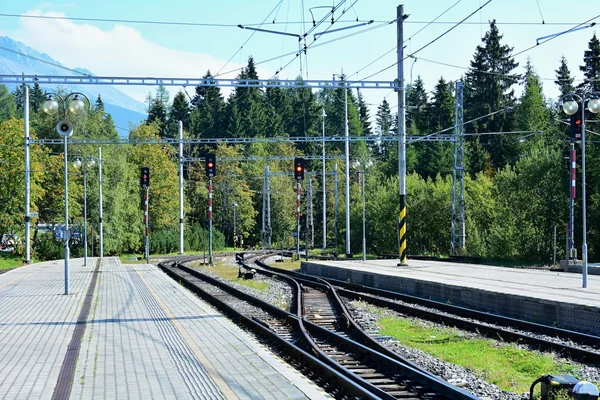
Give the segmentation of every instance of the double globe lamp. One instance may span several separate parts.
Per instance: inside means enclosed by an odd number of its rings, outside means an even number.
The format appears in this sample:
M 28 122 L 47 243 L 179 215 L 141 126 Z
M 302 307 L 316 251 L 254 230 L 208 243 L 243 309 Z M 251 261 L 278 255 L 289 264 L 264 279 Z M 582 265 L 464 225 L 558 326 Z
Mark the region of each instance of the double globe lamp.
M 588 99 L 583 98 L 576 94 L 567 95 L 563 104 L 563 111 L 568 115 L 573 115 L 579 111 L 579 102 L 582 102 L 581 117 L 581 121 L 582 161 L 582 205 L 583 213 L 582 224 L 583 231 L 582 242 L 582 249 L 583 267 L 582 271 L 583 279 L 582 287 L 587 288 L 588 262 L 587 235 L 586 200 L 586 180 L 585 147 L 586 143 L 585 134 L 585 108 L 584 106 L 587 99 L 587 107 L 589 111 L 595 114 L 600 113 L 600 98 L 597 93 L 591 93 Z

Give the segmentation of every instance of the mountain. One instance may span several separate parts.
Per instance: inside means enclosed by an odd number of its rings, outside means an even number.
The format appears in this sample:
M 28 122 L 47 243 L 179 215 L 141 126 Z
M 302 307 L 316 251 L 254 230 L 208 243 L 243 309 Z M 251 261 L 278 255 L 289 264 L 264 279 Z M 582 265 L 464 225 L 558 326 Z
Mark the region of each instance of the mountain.
M 63 68 L 61 64 L 49 56 L 6 36 L 0 36 L 0 74 L 19 75 L 23 74 L 32 75 L 55 75 L 68 76 L 75 74 Z M 105 105 L 106 112 L 110 113 L 117 127 L 129 129 L 129 123 L 138 124 L 146 118 L 146 105 L 132 98 L 114 87 L 105 85 L 59 85 L 55 86 L 45 85 L 40 85 L 43 90 L 56 91 L 58 87 L 68 92 L 80 92 L 85 94 L 93 104 L 99 93 Z M 94 75 L 91 71 L 81 68 L 75 68 L 75 70 L 89 75 Z M 128 132 L 118 129 L 120 136 L 126 136 Z M 15 90 L 16 83 L 12 85 L 5 85 L 11 90 Z M 27 57 L 17 53 L 24 53 Z

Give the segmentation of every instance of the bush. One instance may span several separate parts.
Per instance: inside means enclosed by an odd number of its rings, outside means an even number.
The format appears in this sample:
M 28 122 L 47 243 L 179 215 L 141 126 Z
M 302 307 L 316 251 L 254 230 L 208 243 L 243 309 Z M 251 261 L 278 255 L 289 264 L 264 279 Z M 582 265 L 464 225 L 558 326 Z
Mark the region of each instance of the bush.
M 150 233 L 150 252 L 156 254 L 165 254 L 179 252 L 179 229 L 164 229 L 156 231 Z M 197 251 L 208 250 L 208 238 L 209 234 L 207 230 L 201 227 L 200 223 L 193 223 L 185 226 L 184 239 L 184 246 L 187 251 Z M 213 250 L 222 250 L 225 246 L 225 237 L 223 233 L 213 229 Z

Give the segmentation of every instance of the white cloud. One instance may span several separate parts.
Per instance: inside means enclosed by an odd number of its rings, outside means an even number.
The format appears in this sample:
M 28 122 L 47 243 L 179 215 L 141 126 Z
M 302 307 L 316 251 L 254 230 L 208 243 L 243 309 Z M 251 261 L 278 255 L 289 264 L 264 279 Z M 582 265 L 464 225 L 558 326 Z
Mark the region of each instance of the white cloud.
M 7 35 L 39 51 L 47 54 L 69 68 L 85 68 L 100 76 L 110 76 L 200 78 L 209 69 L 215 74 L 226 62 L 207 54 L 182 51 L 166 48 L 146 40 L 137 29 L 122 25 L 115 25 L 111 30 L 103 30 L 93 25 L 76 23 L 67 19 L 50 19 L 20 18 L 22 27 L 14 32 L 6 32 Z M 118 88 L 142 102 L 153 87 L 126 87 L 122 86 Z M 64 13 L 51 11 L 30 10 L 24 15 L 38 15 L 64 17 Z M 240 66 L 236 63 L 229 63 L 226 70 L 236 69 Z M 172 94 L 177 89 L 171 88 Z M 234 73 L 227 77 L 235 77 Z M 230 91 L 224 91 L 225 95 Z

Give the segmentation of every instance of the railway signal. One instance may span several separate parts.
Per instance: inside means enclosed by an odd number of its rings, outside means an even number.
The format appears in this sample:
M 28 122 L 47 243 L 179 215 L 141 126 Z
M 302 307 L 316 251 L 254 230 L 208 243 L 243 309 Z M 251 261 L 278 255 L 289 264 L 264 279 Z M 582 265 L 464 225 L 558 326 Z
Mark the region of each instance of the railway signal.
M 210 178 L 216 176 L 216 159 L 215 154 L 207 154 L 205 157 L 205 164 L 206 176 Z
M 149 186 L 150 172 L 148 167 L 141 167 L 140 176 L 140 186 L 144 188 Z
M 569 133 L 571 140 L 575 141 L 580 140 L 581 140 L 582 130 L 582 121 L 581 116 L 576 114 L 570 116 L 570 129 Z
M 294 161 L 294 175 L 296 180 L 304 180 L 305 164 L 305 160 L 302 158 L 295 158 Z

